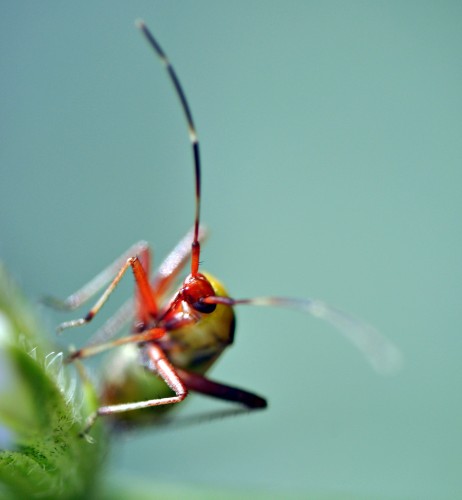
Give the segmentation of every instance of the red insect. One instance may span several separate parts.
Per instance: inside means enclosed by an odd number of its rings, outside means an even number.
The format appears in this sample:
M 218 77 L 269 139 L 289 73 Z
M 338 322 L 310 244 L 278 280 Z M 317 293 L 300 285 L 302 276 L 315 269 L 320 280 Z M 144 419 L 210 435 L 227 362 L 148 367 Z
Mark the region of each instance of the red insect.
M 99 415 L 121 415 L 136 410 L 181 402 L 191 390 L 224 400 L 240 403 L 248 408 L 264 408 L 267 401 L 256 394 L 211 380 L 206 376 L 206 372 L 228 346 L 233 343 L 235 326 L 234 306 L 242 304 L 294 308 L 325 320 L 342 332 L 366 357 L 378 371 L 385 372 L 395 369 L 400 361 L 400 352 L 372 327 L 318 300 L 274 297 L 262 297 L 247 299 L 234 299 L 228 296 L 222 284 L 210 274 L 199 271 L 201 244 L 206 232 L 200 225 L 201 175 L 199 144 L 191 112 L 180 82 L 165 53 L 143 22 L 139 22 L 138 27 L 163 63 L 180 101 L 187 123 L 194 158 L 196 203 L 193 228 L 167 257 L 154 274 L 150 278 L 151 256 L 148 244 L 142 241 L 136 244 L 86 285 L 63 301 L 50 298 L 47 302 L 59 308 L 76 309 L 109 283 L 106 289 L 85 317 L 63 323 L 58 327 L 59 331 L 89 323 L 102 307 L 127 271 L 131 269 L 135 278 L 136 290 L 134 301 L 130 300 L 107 322 L 96 336 L 97 342 L 74 352 L 68 357 L 69 361 L 88 357 L 113 347 L 127 345 L 122 355 L 110 365 L 103 395 L 104 405 L 88 418 L 85 428 L 86 433 Z M 109 341 L 129 318 L 134 318 L 131 335 Z M 178 289 L 174 289 L 180 274 L 189 258 L 191 262 L 190 271 Z M 139 373 L 159 376 L 144 379 Z M 155 386 L 160 377 L 165 383 Z

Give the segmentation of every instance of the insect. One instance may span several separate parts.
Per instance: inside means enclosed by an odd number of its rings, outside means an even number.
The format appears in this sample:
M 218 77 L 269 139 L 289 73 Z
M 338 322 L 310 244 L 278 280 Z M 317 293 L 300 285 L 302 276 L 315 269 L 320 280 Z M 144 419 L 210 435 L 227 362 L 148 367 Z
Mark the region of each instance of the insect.
M 379 372 L 394 370 L 399 363 L 400 353 L 393 345 L 370 326 L 318 300 L 277 297 L 261 297 L 245 299 L 236 299 L 229 296 L 221 282 L 208 273 L 200 271 L 201 244 L 207 233 L 200 223 L 201 189 L 201 169 L 199 145 L 191 111 L 180 81 L 166 54 L 143 22 L 139 20 L 138 27 L 151 47 L 164 65 L 186 119 L 192 151 L 195 176 L 195 208 L 193 228 L 177 245 L 151 276 L 151 254 L 149 245 L 142 241 L 137 243 L 88 283 L 63 301 L 48 297 L 47 302 L 55 307 L 72 310 L 84 304 L 99 291 L 106 287 L 89 312 L 82 318 L 64 322 L 58 326 L 59 331 L 89 323 L 100 311 L 127 271 L 132 270 L 135 282 L 135 298 L 127 302 L 97 333 L 94 342 L 69 354 L 68 362 L 86 358 L 117 346 L 125 354 L 109 365 L 103 396 L 103 405 L 87 419 L 84 432 L 88 431 L 99 416 L 111 415 L 116 417 L 140 414 L 139 410 L 176 404 L 184 400 L 190 390 L 224 400 L 238 403 L 250 409 L 263 408 L 268 404 L 263 397 L 239 388 L 211 380 L 207 375 L 208 370 L 234 340 L 235 322 L 234 307 L 239 305 L 272 306 L 296 309 L 325 320 L 344 334 Z M 150 384 L 140 377 L 140 373 L 146 375 L 148 380 L 162 380 L 164 390 L 153 394 Z M 129 335 L 114 339 L 123 324 L 133 317 L 133 326 Z M 190 271 L 178 287 L 182 271 L 190 260 Z

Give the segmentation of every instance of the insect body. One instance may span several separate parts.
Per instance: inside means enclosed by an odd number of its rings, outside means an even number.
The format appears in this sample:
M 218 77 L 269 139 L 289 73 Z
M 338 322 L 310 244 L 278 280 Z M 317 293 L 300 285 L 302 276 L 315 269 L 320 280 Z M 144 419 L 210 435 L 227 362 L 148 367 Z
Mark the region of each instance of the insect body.
M 205 237 L 205 230 L 200 224 L 201 176 L 199 145 L 190 109 L 180 82 L 165 53 L 142 21 L 138 26 L 165 66 L 183 110 L 187 122 L 194 160 L 196 204 L 193 229 L 187 234 L 167 257 L 154 274 L 150 276 L 150 249 L 146 242 L 137 243 L 90 282 L 62 302 L 55 299 L 47 299 L 51 305 L 71 310 L 81 305 L 107 285 L 106 289 L 85 317 L 63 323 L 58 327 L 59 331 L 90 322 L 99 311 L 127 271 L 131 269 L 135 278 L 136 292 L 134 301 L 128 301 L 114 317 L 110 319 L 96 335 L 93 343 L 71 354 L 67 360 L 83 359 L 118 345 L 124 354 L 110 366 L 103 394 L 103 405 L 88 419 L 85 430 L 89 429 L 99 415 L 138 415 L 137 410 L 174 404 L 183 400 L 191 390 L 221 399 L 239 403 L 249 408 L 264 408 L 267 402 L 262 397 L 244 390 L 210 380 L 205 374 L 227 346 L 233 342 L 235 325 L 234 306 L 241 304 L 292 308 L 300 310 L 327 321 L 339 330 L 362 351 L 377 370 L 384 372 L 395 369 L 400 359 L 399 351 L 373 328 L 317 300 L 274 297 L 263 297 L 248 299 L 234 299 L 228 296 L 222 284 L 210 275 L 199 271 L 201 244 Z M 152 386 L 141 374 L 158 375 L 166 384 L 158 394 L 151 393 Z M 133 317 L 133 328 L 129 336 L 112 339 L 126 321 Z M 176 291 L 175 286 L 185 265 L 191 260 L 190 272 Z

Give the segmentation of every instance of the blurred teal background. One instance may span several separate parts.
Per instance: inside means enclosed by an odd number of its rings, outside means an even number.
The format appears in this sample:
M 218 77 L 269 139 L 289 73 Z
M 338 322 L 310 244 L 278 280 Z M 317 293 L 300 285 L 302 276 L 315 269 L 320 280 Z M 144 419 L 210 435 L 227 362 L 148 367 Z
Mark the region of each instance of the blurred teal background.
M 406 357 L 406 368 L 395 378 L 380 378 L 334 330 L 318 321 L 291 311 L 240 308 L 236 342 L 213 371 L 214 378 L 266 395 L 271 403 L 268 411 L 159 433 L 154 430 L 113 439 L 111 473 L 155 482 L 249 492 L 331 494 L 336 498 L 460 498 L 462 494 L 461 301 L 462 71 L 462 4 L 458 2 L 245 2 L 113 1 L 95 2 L 3 2 L 0 23 L 1 78 L 0 255 L 32 299 L 48 293 L 67 296 L 138 239 L 148 239 L 160 259 L 193 224 L 193 176 L 185 123 L 165 73 L 132 22 L 142 16 L 172 59 L 190 100 L 201 140 L 203 163 L 203 220 L 213 233 L 202 255 L 203 268 L 221 277 L 234 297 L 268 294 L 318 297 L 368 320 L 400 346 Z M 186 414 L 224 406 L 196 395 L 185 407 Z M 68 333 L 61 341 L 82 345 L 97 325 Z M 101 316 L 106 317 L 133 289 L 129 278 Z M 43 311 L 51 334 L 56 323 L 68 317 Z

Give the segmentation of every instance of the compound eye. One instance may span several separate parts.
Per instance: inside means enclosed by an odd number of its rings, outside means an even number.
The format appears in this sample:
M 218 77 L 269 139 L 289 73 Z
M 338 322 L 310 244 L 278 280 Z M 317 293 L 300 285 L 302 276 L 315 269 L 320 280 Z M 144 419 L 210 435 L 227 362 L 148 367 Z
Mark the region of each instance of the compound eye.
M 204 302 L 204 298 L 215 295 L 215 291 L 210 283 L 204 275 L 199 274 L 192 276 L 190 276 L 186 279 L 182 289 L 182 298 L 192 307 L 198 312 L 208 314 L 213 312 L 216 308 L 216 304 L 211 304 Z
M 216 304 L 212 304 L 206 303 L 200 300 L 200 301 L 194 303 L 192 306 L 195 310 L 199 311 L 199 312 L 208 314 L 213 312 L 216 308 Z

